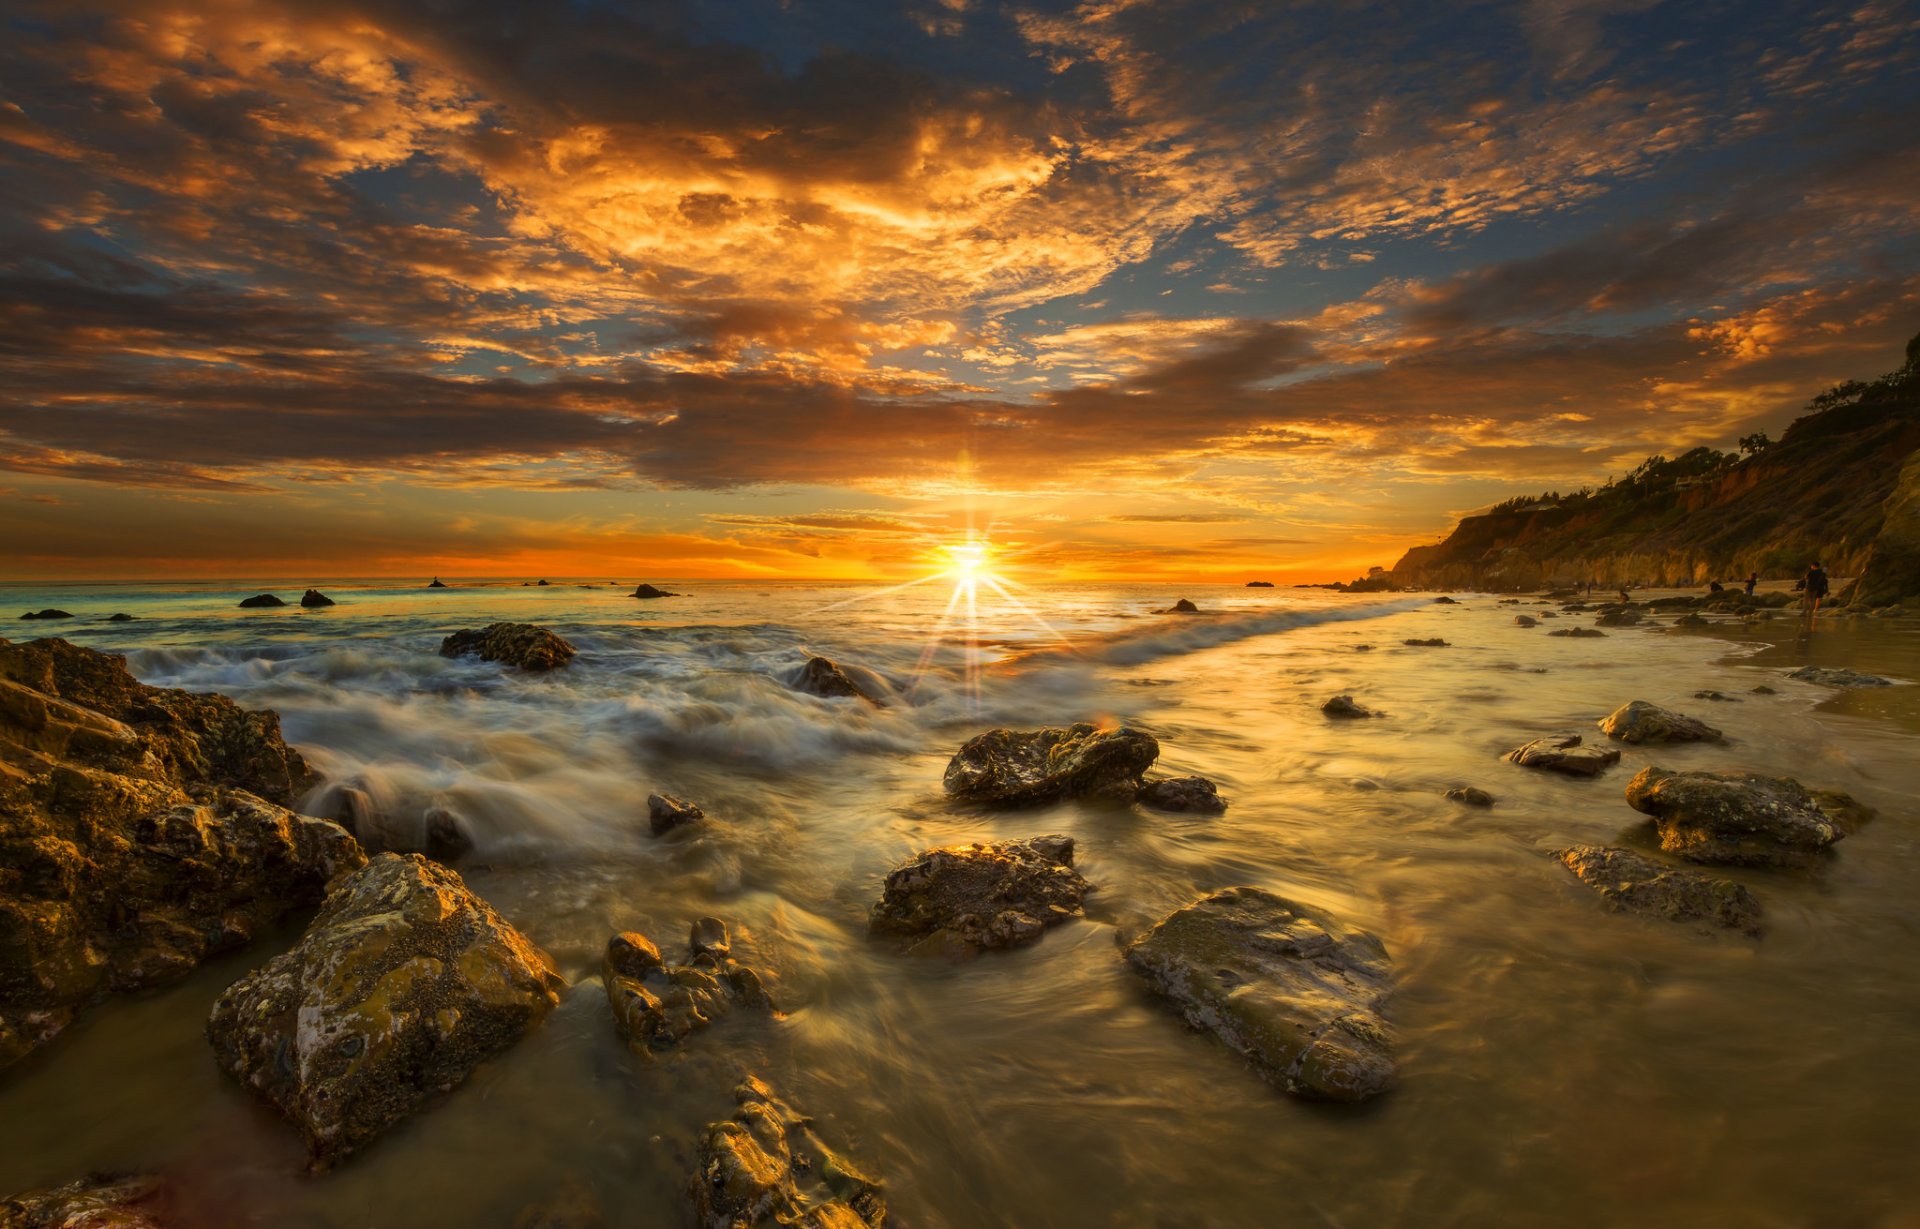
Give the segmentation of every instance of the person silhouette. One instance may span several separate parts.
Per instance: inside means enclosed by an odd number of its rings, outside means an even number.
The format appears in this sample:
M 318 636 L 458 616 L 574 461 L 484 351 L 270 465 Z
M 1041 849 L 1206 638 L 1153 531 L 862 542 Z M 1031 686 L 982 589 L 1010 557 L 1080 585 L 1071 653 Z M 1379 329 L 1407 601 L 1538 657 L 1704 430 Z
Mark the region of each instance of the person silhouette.
M 1817 612 L 1830 587 L 1828 577 L 1820 562 L 1814 561 L 1803 578 L 1805 600 L 1809 614 Z

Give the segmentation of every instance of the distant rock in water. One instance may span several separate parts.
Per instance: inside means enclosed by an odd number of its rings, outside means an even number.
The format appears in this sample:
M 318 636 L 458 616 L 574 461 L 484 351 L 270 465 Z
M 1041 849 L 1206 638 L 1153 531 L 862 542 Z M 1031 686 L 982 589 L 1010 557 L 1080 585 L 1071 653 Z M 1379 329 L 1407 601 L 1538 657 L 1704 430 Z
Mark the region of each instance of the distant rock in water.
M 1456 600 L 1449 596 L 1443 595 L 1433 598 L 1433 604 L 1442 605 L 1454 605 L 1459 604 Z
M 76 617 L 69 612 L 53 608 L 48 608 L 35 612 L 28 612 L 19 617 L 23 620 L 54 620 L 71 618 Z
M 1721 731 L 1702 722 L 1643 700 L 1634 700 L 1618 709 L 1598 723 L 1600 729 L 1611 738 L 1631 744 L 1652 743 L 1673 743 L 1697 741 L 1724 741 Z
M 467 888 L 456 872 L 418 856 L 386 853 L 331 885 L 325 903 L 294 948 L 232 984 L 215 1002 L 206 1030 L 222 1069 L 264 1098 L 300 1129 L 314 1170 L 325 1170 L 359 1150 L 433 1098 L 461 1083 L 479 1064 L 512 1046 L 556 1005 L 565 982 L 546 955 Z
M 1553 771 L 1568 775 L 1593 777 L 1619 761 L 1621 753 L 1614 748 L 1583 745 L 1580 735 L 1567 735 L 1536 739 L 1507 754 L 1504 758 L 1520 766 Z
M 1790 672 L 1786 677 L 1835 687 L 1872 687 L 1891 686 L 1891 680 L 1849 669 L 1806 666 Z
M 884 707 L 884 702 L 854 682 L 838 664 L 823 657 L 815 656 L 809 658 L 802 668 L 794 686 L 796 690 L 824 698 L 857 698 L 879 707 Z
M 1450 647 L 1449 642 L 1441 638 L 1429 638 L 1423 639 L 1413 638 L 1403 640 L 1404 645 L 1412 647 Z
M 1181 598 L 1174 605 L 1157 613 L 1178 613 L 1187 614 L 1200 613 L 1199 609 L 1190 599 Z
M 1716 690 L 1702 690 L 1693 693 L 1695 698 L 1718 702 L 1728 702 L 1737 703 L 1741 702 L 1738 697 L 1730 696 Z
M 1445 793 L 1445 798 L 1468 805 L 1484 808 L 1494 806 L 1495 797 L 1483 789 L 1471 786 L 1461 786 L 1448 789 Z
M 285 745 L 274 713 L 245 711 L 226 697 L 149 687 L 134 680 L 122 659 L 52 638 L 19 645 L 0 639 L 0 905 L 0 1069 L 19 1059 L 66 1027 L 84 1006 L 111 991 L 137 990 L 178 980 L 205 960 L 243 945 L 288 911 L 318 902 L 329 879 L 365 861 L 354 839 L 337 825 L 284 809 L 309 788 L 313 775 L 298 752 Z
M 1770 695 L 1778 694 L 1777 690 L 1765 684 L 1760 684 L 1751 689 L 1751 694 Z
M 1555 857 L 1580 880 L 1596 891 L 1610 908 L 1683 922 L 1733 929 L 1756 937 L 1762 932 L 1762 911 L 1759 901 L 1742 885 L 1694 871 L 1665 866 L 1635 852 L 1619 848 L 1579 845 L 1555 852 Z
M 642 583 L 637 586 L 631 596 L 640 599 L 652 599 L 679 596 L 678 594 L 660 589 L 648 583 Z
M 1143 786 L 1136 795 L 1136 801 L 1151 808 L 1164 811 L 1206 814 L 1221 814 L 1227 809 L 1227 801 L 1219 795 L 1217 784 L 1199 775 L 1155 780 Z
M 1074 840 L 1069 836 L 1051 835 L 1022 840 L 952 846 L 928 850 L 887 874 L 881 898 L 870 911 L 872 933 L 912 941 L 909 952 L 964 957 L 980 950 L 1015 946 L 1037 940 L 1045 929 L 1080 916 L 1089 883 L 1073 869 Z
M 319 608 L 333 606 L 337 604 L 334 600 L 315 589 L 310 588 L 303 594 L 299 604 L 304 608 Z
M 650 794 L 647 799 L 651 831 L 657 836 L 683 825 L 703 820 L 705 816 L 703 810 L 698 806 L 670 795 Z
M 1271 588 L 1275 587 L 1272 582 L 1256 580 L 1245 583 L 1247 588 Z
M 1546 634 L 1551 637 L 1564 638 L 1602 638 L 1607 634 L 1595 628 L 1577 627 L 1570 627 L 1553 630 Z
M 1794 867 L 1810 865 L 1833 844 L 1863 824 L 1871 813 L 1843 793 L 1810 791 L 1795 780 L 1740 773 L 1678 772 L 1651 766 L 1639 773 L 1627 787 L 1626 800 L 1634 809 L 1653 817 L 1663 849 L 1692 862 Z
M 682 965 L 667 965 L 655 944 L 637 932 L 616 933 L 608 942 L 602 969 L 607 995 L 619 1036 L 635 1049 L 655 1052 L 672 1048 L 737 1005 L 768 1008 L 772 1003 L 757 972 L 733 959 L 727 927 L 718 918 L 703 917 L 692 923 L 687 960 Z
M 1343 719 L 1361 719 L 1377 717 L 1379 714 L 1359 704 L 1349 695 L 1340 695 L 1328 699 L 1321 707 L 1322 713 L 1329 717 Z
M 484 661 L 496 661 L 530 671 L 547 671 L 567 665 L 577 653 L 572 645 L 547 629 L 524 623 L 494 623 L 481 630 L 462 630 L 445 637 L 439 651 L 441 656 L 451 658 L 476 654 Z
M 1172 1001 L 1192 1027 L 1212 1034 L 1251 1061 L 1267 1082 L 1298 1096 L 1357 1103 L 1388 1090 L 1395 1081 L 1393 1034 L 1382 1013 L 1391 991 L 1391 964 L 1384 946 L 1371 934 L 1346 927 L 1330 915 L 1255 887 L 1237 887 L 1218 892 L 1169 915 L 1126 949 L 1126 961 L 1157 992 Z
M 448 587 L 439 578 L 435 577 L 427 587 L 431 589 L 444 589 Z
M 750 1076 L 734 1093 L 740 1107 L 731 1120 L 709 1124 L 700 1142 L 693 1186 L 697 1229 L 883 1229 L 889 1220 L 881 1186 L 835 1152 L 814 1132 L 814 1121 L 779 1099 L 768 1085 Z
M 1631 608 L 1604 611 L 1596 620 L 1597 627 L 1624 627 L 1638 625 L 1644 617 L 1641 611 Z
M 1131 801 L 1143 787 L 1143 775 L 1158 757 L 1159 745 L 1151 734 L 1130 728 L 1100 729 L 1086 722 L 1066 727 L 1047 727 L 1032 731 L 992 730 L 967 741 L 952 758 L 942 779 L 947 793 L 964 800 L 1002 806 L 1040 805 L 1077 797 L 1101 797 L 1116 801 Z
M 287 606 L 287 602 L 275 595 L 268 593 L 263 593 L 243 600 L 238 603 L 239 608 L 251 609 L 256 608 L 275 608 Z
M 543 578 L 536 582 L 535 587 L 549 587 L 550 583 L 549 581 Z
M 166 1189 L 158 1179 L 142 1175 L 117 1175 L 96 1173 L 59 1187 L 28 1191 L 0 1201 L 0 1225 L 8 1229 L 170 1229 L 181 1224 L 171 1218 Z
M 123 612 L 118 612 L 108 617 L 108 622 L 120 622 L 135 621 L 137 617 Z
M 1523 628 L 1532 628 L 1538 626 L 1538 620 L 1531 616 L 1524 614 L 1518 614 L 1513 618 L 1514 625 Z

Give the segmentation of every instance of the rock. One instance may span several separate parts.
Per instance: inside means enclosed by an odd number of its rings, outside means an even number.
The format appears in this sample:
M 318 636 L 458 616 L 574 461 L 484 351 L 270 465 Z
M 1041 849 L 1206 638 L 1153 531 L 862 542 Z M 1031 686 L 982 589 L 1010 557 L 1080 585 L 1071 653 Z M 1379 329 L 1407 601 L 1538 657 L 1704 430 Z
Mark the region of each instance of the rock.
M 503 622 L 491 624 L 480 630 L 462 630 L 445 637 L 439 651 L 441 656 L 451 658 L 475 654 L 485 661 L 499 662 L 530 671 L 544 671 L 566 666 L 576 654 L 574 647 L 564 639 L 544 628 L 532 624 Z
M 260 1094 L 301 1130 L 313 1170 L 325 1170 L 363 1147 L 437 1094 L 457 1086 L 481 1063 L 511 1047 L 556 1005 L 564 982 L 546 955 L 466 888 L 457 873 L 420 856 L 384 853 L 332 885 L 321 909 L 294 948 L 231 985 L 214 1004 L 207 1032 L 222 1069 Z
M 1737 697 L 1730 696 L 1716 690 L 1702 690 L 1693 693 L 1695 698 L 1718 702 L 1741 702 Z
M 1778 693 L 1776 689 L 1764 684 L 1760 684 L 1751 689 L 1751 694 L 1773 695 Z
M 1785 677 L 1836 687 L 1870 687 L 1891 686 L 1891 680 L 1849 669 L 1819 667 L 1809 665 L 1791 672 Z
M 1524 614 L 1517 614 L 1513 621 L 1516 626 L 1523 628 L 1531 628 L 1538 626 L 1538 620 L 1531 616 Z
M 275 595 L 267 592 L 239 601 L 238 607 L 248 609 L 285 607 L 287 603 Z
M 1604 637 L 1606 633 L 1596 629 L 1580 627 L 1569 627 L 1551 631 L 1547 634 L 1552 637 L 1575 638 L 1595 638 Z
M 550 582 L 544 578 L 538 581 L 534 587 L 550 587 Z
M 310 588 L 303 594 L 299 604 L 304 608 L 319 608 L 333 606 L 337 604 L 334 600 L 318 591 Z
M 642 583 L 637 586 L 631 596 L 640 599 L 653 599 L 679 596 L 678 594 L 660 589 L 648 583 Z
M 1607 610 L 1595 620 L 1598 627 L 1624 627 L 1637 625 L 1642 621 L 1643 615 L 1639 610 L 1631 608 Z
M 1375 717 L 1380 715 L 1360 705 L 1349 695 L 1338 695 L 1327 700 L 1321 707 L 1322 713 L 1331 718 L 1350 719 L 1362 719 Z
M 691 926 L 688 958 L 684 964 L 668 965 L 653 942 L 633 931 L 610 938 L 602 967 L 607 995 L 618 1033 L 634 1050 L 653 1052 L 669 1049 L 739 1005 L 771 1008 L 771 1001 L 757 972 L 733 959 L 726 927 L 718 918 L 702 917 Z
M 703 810 L 698 806 L 670 795 L 650 794 L 647 799 L 651 831 L 657 837 L 674 828 L 705 819 Z
M 1581 845 L 1554 852 L 1559 861 L 1585 884 L 1596 890 L 1611 909 L 1732 929 L 1756 936 L 1762 932 L 1762 911 L 1759 902 L 1747 888 L 1732 881 L 1663 865 L 1627 849 Z
M 855 683 L 839 665 L 829 659 L 815 656 L 808 659 L 793 686 L 797 690 L 825 698 L 858 698 L 876 706 L 884 706 L 882 701 Z
M 1141 804 L 1163 811 L 1209 814 L 1221 814 L 1227 809 L 1227 801 L 1220 796 L 1217 785 L 1207 778 L 1196 776 L 1156 779 L 1143 786 L 1135 797 Z
M 444 589 L 448 587 L 436 577 L 431 582 L 427 588 L 432 589 Z
M 1472 786 L 1453 787 L 1445 792 L 1445 797 L 1471 806 L 1482 807 L 1491 807 L 1495 801 L 1494 797 L 1486 791 Z
M 1634 700 L 1618 709 L 1598 723 L 1599 728 L 1611 738 L 1631 744 L 1700 741 L 1723 741 L 1722 732 L 1700 721 L 1671 711 L 1643 700 Z
M 1556 619 L 1560 616 L 1558 612 L 1552 611 L 1543 611 L 1538 611 L 1538 617 L 1542 619 Z
M 123 612 L 118 612 L 108 617 L 108 622 L 120 622 L 135 621 L 137 617 Z
M 1504 758 L 1517 765 L 1554 771 L 1570 775 L 1592 777 L 1619 761 L 1621 753 L 1613 748 L 1585 746 L 1578 734 L 1535 739 L 1507 754 Z
M 318 901 L 330 877 L 365 860 L 353 838 L 337 825 L 285 810 L 313 781 L 308 765 L 282 739 L 274 713 L 244 711 L 227 698 L 144 686 L 132 678 L 121 658 L 47 638 L 22 645 L 0 640 L 0 1069 L 65 1028 L 81 1007 L 107 992 L 137 989 L 176 980 L 210 957 L 239 947 L 286 912 Z
M 1239 887 L 1218 892 L 1169 915 L 1126 949 L 1126 961 L 1156 992 L 1173 1001 L 1191 1026 L 1210 1032 L 1249 1059 L 1264 1078 L 1284 1091 L 1307 1097 L 1355 1103 L 1385 1091 L 1394 1083 L 1394 1040 L 1381 1011 L 1391 989 L 1389 957 L 1377 937 L 1346 927 L 1327 914 L 1257 888 Z
M 1355 652 L 1363 652 L 1372 651 L 1373 647 L 1371 644 L 1359 644 L 1352 647 Z
M 19 617 L 23 620 L 54 620 L 71 618 L 76 617 L 69 612 L 53 608 L 47 608 L 36 612 L 28 612 Z
M 1262 581 L 1248 581 L 1245 587 L 1252 588 L 1274 588 L 1273 582 Z
M 1626 799 L 1634 809 L 1653 817 L 1663 849 L 1693 862 L 1777 866 L 1811 865 L 1826 849 L 1865 822 L 1870 813 L 1845 794 L 1809 791 L 1795 780 L 1740 773 L 1677 772 L 1651 766 L 1639 773 L 1627 787 Z
M 952 758 L 943 776 L 945 791 L 959 799 L 1002 806 L 1040 805 L 1083 796 L 1131 801 L 1141 789 L 1143 775 L 1158 757 L 1159 745 L 1151 734 L 1130 728 L 1100 729 L 1087 722 L 1065 727 L 1047 727 L 1032 731 L 992 730 L 967 741 Z
M 1190 599 L 1181 598 L 1173 606 L 1158 613 L 1200 613 L 1199 609 Z
M 880 1186 L 828 1148 L 813 1131 L 813 1122 L 776 1097 L 768 1085 L 751 1076 L 734 1092 L 740 1107 L 731 1120 L 709 1124 L 701 1140 L 693 1185 L 698 1229 L 879 1229 L 887 1223 L 887 1210 Z
M 983 949 L 1013 946 L 1037 940 L 1045 929 L 1082 915 L 1082 900 L 1091 887 L 1072 867 L 1074 843 L 1071 837 L 1050 835 L 1030 839 L 929 849 L 888 874 L 881 897 L 869 914 L 871 932 L 913 941 L 909 950 L 964 956 Z
M 24 1192 L 0 1202 L 0 1227 L 7 1229 L 165 1229 L 168 1224 L 165 1191 L 157 1179 L 144 1176 L 111 1175 L 96 1173 L 61 1187 Z
M 1675 620 L 1675 626 L 1690 627 L 1706 626 L 1710 623 L 1705 617 L 1696 612 L 1690 612 Z
M 1442 605 L 1452 605 L 1459 604 L 1457 601 L 1449 596 L 1439 596 L 1433 599 L 1433 604 Z
M 1441 638 L 1432 638 L 1428 639 L 1404 639 L 1403 644 L 1407 646 L 1418 647 L 1450 647 L 1448 642 Z

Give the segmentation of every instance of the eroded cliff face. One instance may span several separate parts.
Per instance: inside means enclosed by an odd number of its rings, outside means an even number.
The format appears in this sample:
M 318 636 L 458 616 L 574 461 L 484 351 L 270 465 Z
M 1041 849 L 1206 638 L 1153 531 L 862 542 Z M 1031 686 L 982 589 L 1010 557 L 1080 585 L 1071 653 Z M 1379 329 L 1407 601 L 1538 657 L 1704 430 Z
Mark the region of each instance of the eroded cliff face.
M 1883 524 L 1854 587 L 1844 595 L 1849 605 L 1865 608 L 1920 603 L 1920 452 L 1916 452 L 1904 465 L 1896 487 L 1883 506 Z

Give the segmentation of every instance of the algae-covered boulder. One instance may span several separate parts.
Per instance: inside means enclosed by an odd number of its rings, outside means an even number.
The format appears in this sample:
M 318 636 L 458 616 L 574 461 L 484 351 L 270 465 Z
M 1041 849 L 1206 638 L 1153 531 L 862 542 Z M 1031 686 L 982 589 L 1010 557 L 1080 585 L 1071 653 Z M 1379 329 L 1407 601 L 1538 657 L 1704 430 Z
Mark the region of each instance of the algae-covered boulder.
M 942 779 L 947 793 L 964 800 L 1002 806 L 1040 805 L 1077 797 L 1097 797 L 1130 801 L 1141 789 L 1143 775 L 1158 757 L 1159 744 L 1151 734 L 1129 728 L 1103 729 L 1086 722 L 1065 727 L 1047 727 L 1032 731 L 992 730 L 967 741 L 952 758 Z
M 1612 739 L 1632 744 L 1702 741 L 1723 741 L 1722 732 L 1698 720 L 1672 711 L 1643 700 L 1634 700 L 1616 710 L 1598 723 L 1600 729 Z
M 1164 811 L 1203 814 L 1221 814 L 1227 809 L 1227 801 L 1221 797 L 1217 785 L 1209 779 L 1197 775 L 1153 780 L 1141 787 L 1136 796 L 1136 801 L 1151 808 Z
M 1653 817 L 1664 850 L 1693 862 L 1777 866 L 1807 866 L 1869 817 L 1868 810 L 1843 793 L 1810 791 L 1795 780 L 1747 773 L 1679 772 L 1649 766 L 1628 784 L 1625 798 L 1634 809 Z
M 503 622 L 492 624 L 483 629 L 458 631 L 446 637 L 439 650 L 440 656 L 452 658 L 474 654 L 485 661 L 499 662 L 529 671 L 547 671 L 567 665 L 576 654 L 575 648 L 560 636 L 544 628 L 532 624 Z
M 887 875 L 881 899 L 871 908 L 870 927 L 874 933 L 913 941 L 910 950 L 963 956 L 982 949 L 1006 947 L 1034 941 L 1049 927 L 1082 915 L 1082 902 L 1091 885 L 1072 867 L 1074 843 L 1071 837 L 1051 835 L 1022 840 L 929 849 Z
M 1508 753 L 1504 758 L 1520 766 L 1558 772 L 1567 775 L 1592 777 L 1620 760 L 1620 752 L 1614 748 L 1586 746 L 1578 734 L 1535 739 Z
M 168 1229 L 165 1189 L 157 1179 L 144 1176 L 94 1174 L 59 1187 L 28 1191 L 0 1201 L 0 1229 Z
M 330 877 L 365 861 L 356 841 L 339 826 L 284 809 L 312 780 L 305 761 L 282 741 L 274 713 L 245 711 L 225 697 L 148 687 L 131 678 L 121 658 L 50 639 L 21 644 L 0 640 L 0 1068 L 58 1034 L 90 1000 L 111 991 L 132 990 L 176 979 L 215 954 L 237 948 L 288 910 L 318 902 Z
M 207 1033 L 222 1068 L 270 1102 L 302 1131 L 314 1170 L 326 1169 L 360 1149 L 435 1095 L 459 1084 L 481 1063 L 512 1046 L 556 1004 L 563 982 L 548 957 L 465 886 L 458 874 L 421 856 L 385 853 L 333 884 L 321 909 L 294 948 L 228 987 L 213 1006 Z
M 1620 848 L 1579 845 L 1555 852 L 1555 857 L 1575 876 L 1598 893 L 1609 908 L 1683 922 L 1737 930 L 1756 936 L 1762 932 L 1762 911 L 1758 900 L 1742 885 L 1694 871 L 1667 866 L 1632 851 Z
M 699 1229 L 881 1229 L 889 1220 L 881 1187 L 829 1148 L 813 1130 L 813 1122 L 776 1096 L 768 1085 L 751 1076 L 734 1092 L 740 1108 L 730 1120 L 710 1124 L 701 1138 L 693 1187 Z
M 636 932 L 622 932 L 609 939 L 603 965 L 605 987 L 618 1032 L 634 1049 L 658 1051 L 670 1048 L 738 1005 L 770 1008 L 771 1002 L 758 973 L 732 958 L 730 938 L 723 921 L 705 916 L 693 923 L 686 962 L 669 966 L 651 940 Z
M 1238 887 L 1218 892 L 1171 914 L 1126 948 L 1126 961 L 1155 991 L 1175 1003 L 1191 1026 L 1211 1033 L 1249 1059 L 1266 1080 L 1285 1091 L 1310 1098 L 1357 1102 L 1386 1091 L 1394 1082 L 1394 1039 L 1381 1010 L 1391 991 L 1391 961 L 1377 937 L 1345 926 L 1325 913 L 1258 888 Z

